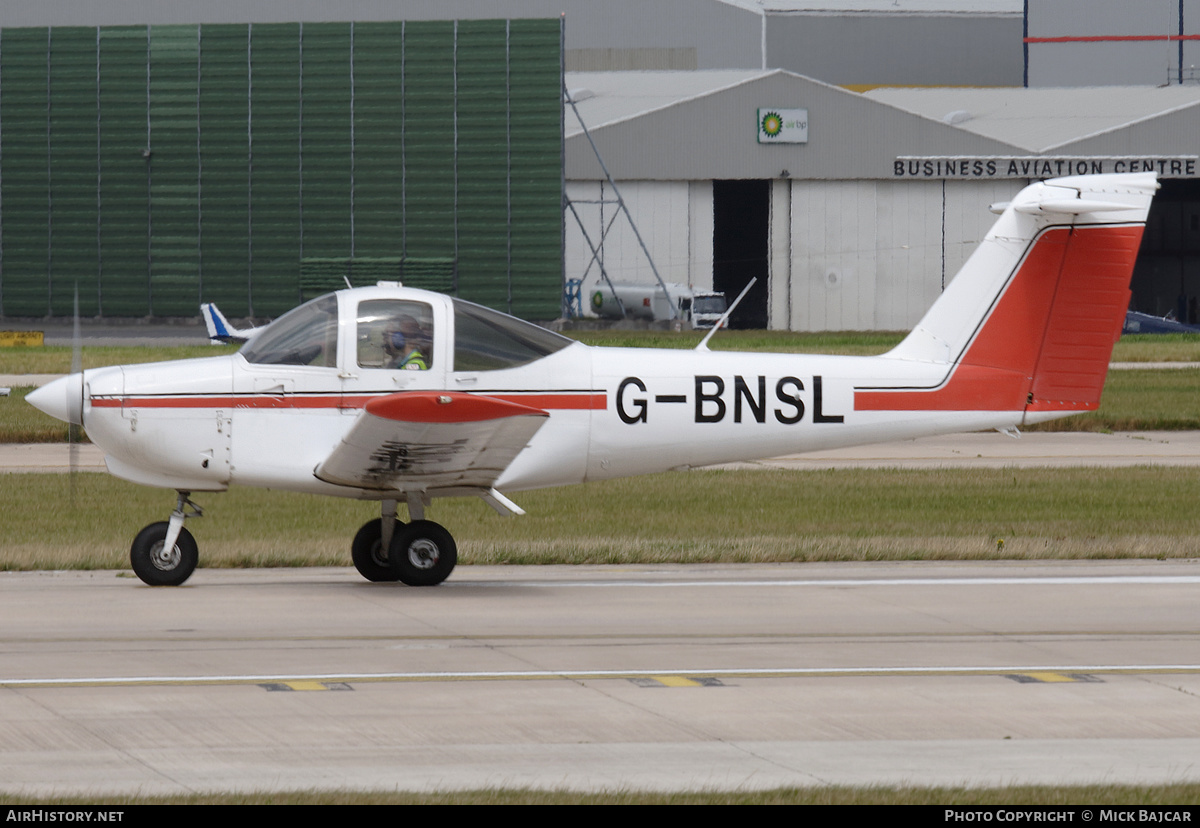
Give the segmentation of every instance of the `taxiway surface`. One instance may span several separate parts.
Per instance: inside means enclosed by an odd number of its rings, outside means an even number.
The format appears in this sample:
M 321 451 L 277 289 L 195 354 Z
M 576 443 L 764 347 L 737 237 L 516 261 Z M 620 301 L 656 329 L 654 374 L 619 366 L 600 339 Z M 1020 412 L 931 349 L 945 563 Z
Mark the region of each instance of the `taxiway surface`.
M 25 794 L 310 789 L 440 790 L 495 786 L 579 789 L 718 789 L 851 784 L 1153 783 L 1200 780 L 1200 574 L 1194 562 L 928 563 L 594 567 L 462 567 L 442 586 L 426 590 L 363 582 L 351 569 L 199 571 L 184 588 L 151 588 L 114 573 L 0 573 L 0 790 Z

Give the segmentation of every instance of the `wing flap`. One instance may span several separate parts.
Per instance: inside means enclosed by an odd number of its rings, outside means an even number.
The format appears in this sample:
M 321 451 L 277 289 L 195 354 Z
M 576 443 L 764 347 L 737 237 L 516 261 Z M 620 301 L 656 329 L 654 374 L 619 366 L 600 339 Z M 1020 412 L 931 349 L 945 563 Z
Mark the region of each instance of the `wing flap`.
M 334 484 L 367 489 L 404 491 L 444 488 L 491 488 L 496 480 L 549 417 L 549 412 L 490 397 L 452 392 L 413 392 L 393 394 L 371 400 L 334 451 L 313 472 L 318 479 Z

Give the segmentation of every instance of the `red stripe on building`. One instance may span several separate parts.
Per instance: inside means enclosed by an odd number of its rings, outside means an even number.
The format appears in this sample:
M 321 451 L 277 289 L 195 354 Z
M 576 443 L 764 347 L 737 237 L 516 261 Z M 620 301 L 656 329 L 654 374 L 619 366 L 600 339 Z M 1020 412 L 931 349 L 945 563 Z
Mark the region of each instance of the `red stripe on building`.
M 1190 35 L 1138 35 L 1080 36 L 1046 37 L 1027 37 L 1023 39 L 1026 44 L 1055 43 L 1087 43 L 1110 42 L 1138 42 L 1191 41 L 1200 40 L 1200 33 Z

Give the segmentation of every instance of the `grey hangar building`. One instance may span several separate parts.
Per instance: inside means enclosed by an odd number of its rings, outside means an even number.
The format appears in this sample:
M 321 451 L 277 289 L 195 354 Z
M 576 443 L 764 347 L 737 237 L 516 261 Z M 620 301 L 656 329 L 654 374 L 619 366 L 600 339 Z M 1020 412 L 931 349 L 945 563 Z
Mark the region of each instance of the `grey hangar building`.
M 797 330 L 902 330 L 914 325 L 992 224 L 989 205 L 1005 201 L 1030 181 L 1083 172 L 1157 171 L 1163 180 L 1135 272 L 1133 308 L 1151 313 L 1193 315 L 1200 292 L 1200 84 L 1192 75 L 1200 1 L 1160 0 L 1161 14 L 1075 0 L 753 2 L 749 0 L 422 2 L 407 0 L 209 3 L 51 0 L 21 8 L 0 7 L 0 317 L 69 316 L 75 284 L 85 316 L 193 316 L 200 301 L 215 301 L 232 317 L 273 317 L 322 290 L 396 277 L 543 322 L 564 314 L 568 283 L 587 296 L 604 273 L 615 282 L 662 280 L 737 293 L 753 276 L 759 280 L 734 319 L 737 326 Z

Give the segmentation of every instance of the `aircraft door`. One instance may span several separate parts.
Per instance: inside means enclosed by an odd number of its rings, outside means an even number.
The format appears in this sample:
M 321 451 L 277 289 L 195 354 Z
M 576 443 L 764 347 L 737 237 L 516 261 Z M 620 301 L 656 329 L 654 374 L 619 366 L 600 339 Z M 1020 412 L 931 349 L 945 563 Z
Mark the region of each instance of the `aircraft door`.
M 371 397 L 411 390 L 445 389 L 447 349 L 443 340 L 445 326 L 439 318 L 442 309 L 427 302 L 409 299 L 381 298 L 360 301 L 355 312 L 352 345 L 343 356 L 342 385 L 342 411 L 347 414 L 356 414 Z
M 234 482 L 266 486 L 283 485 L 311 475 L 311 469 L 327 455 L 336 440 L 340 386 L 338 365 L 340 324 L 337 295 L 331 293 L 308 302 L 276 320 L 239 351 L 244 360 L 234 360 L 231 477 Z

